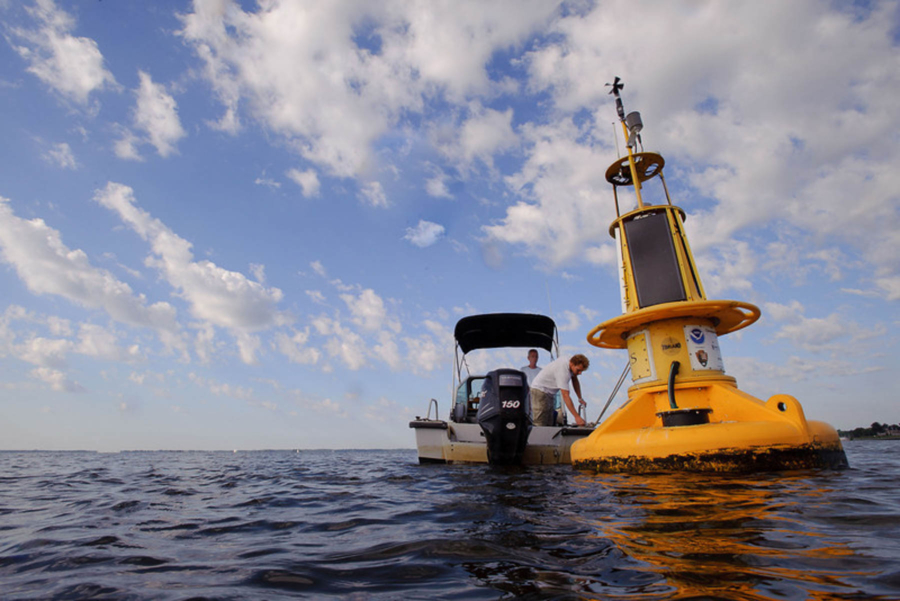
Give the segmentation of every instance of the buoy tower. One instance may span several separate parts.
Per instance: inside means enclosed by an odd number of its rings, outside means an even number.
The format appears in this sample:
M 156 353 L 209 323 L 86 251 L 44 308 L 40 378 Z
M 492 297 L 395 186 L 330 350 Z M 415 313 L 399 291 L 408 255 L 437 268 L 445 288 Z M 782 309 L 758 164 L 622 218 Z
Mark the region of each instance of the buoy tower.
M 684 229 L 685 211 L 672 203 L 663 173 L 665 162 L 661 154 L 643 151 L 641 136 L 642 122 L 639 112 L 625 113 L 620 93 L 624 85 L 617 76 L 610 86 L 626 141 L 627 155 L 616 160 L 606 171 L 606 180 L 612 184 L 617 216 L 609 230 L 617 245 L 622 314 L 593 328 L 586 337 L 591 345 L 608 349 L 628 349 L 632 382 L 627 402 L 586 438 L 574 443 L 571 450 L 573 465 L 602 472 L 695 471 L 764 471 L 790 469 L 847 467 L 847 461 L 837 433 L 829 424 L 807 420 L 797 398 L 779 393 L 765 402 L 737 389 L 736 379 L 726 374 L 718 338 L 751 325 L 761 316 L 759 308 L 747 302 L 707 299 Z M 618 189 L 633 187 L 638 207 L 624 214 L 620 213 Z M 642 196 L 646 182 L 659 182 L 666 203 L 648 204 Z

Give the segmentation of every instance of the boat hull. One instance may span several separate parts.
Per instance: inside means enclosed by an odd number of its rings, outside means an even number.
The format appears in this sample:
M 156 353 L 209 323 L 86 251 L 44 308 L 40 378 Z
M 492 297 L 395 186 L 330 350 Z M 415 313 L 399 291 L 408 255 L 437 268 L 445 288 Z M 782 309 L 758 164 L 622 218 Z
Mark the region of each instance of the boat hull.
M 418 454 L 420 463 L 468 464 L 488 464 L 487 445 L 481 428 L 478 424 L 449 422 L 441 420 L 418 419 L 410 422 L 410 427 L 415 430 Z M 532 426 L 522 459 L 522 465 L 538 465 L 571 464 L 571 447 L 574 442 L 584 438 L 592 432 L 591 428 L 568 427 L 542 427 Z

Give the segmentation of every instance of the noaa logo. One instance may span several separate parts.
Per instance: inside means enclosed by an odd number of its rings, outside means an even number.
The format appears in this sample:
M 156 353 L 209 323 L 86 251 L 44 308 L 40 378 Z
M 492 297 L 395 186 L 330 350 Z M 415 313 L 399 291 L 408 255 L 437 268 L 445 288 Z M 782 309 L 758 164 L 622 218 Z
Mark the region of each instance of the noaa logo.
M 693 328 L 690 332 L 690 338 L 693 343 L 697 344 L 701 344 L 704 342 L 705 338 L 703 331 L 699 328 Z

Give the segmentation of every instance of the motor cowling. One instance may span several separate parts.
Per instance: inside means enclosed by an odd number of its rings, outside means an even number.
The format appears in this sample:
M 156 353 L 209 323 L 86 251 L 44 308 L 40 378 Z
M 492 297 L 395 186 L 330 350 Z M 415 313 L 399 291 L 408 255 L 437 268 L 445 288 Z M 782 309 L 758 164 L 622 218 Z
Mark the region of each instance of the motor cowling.
M 486 438 L 488 463 L 498 465 L 512 465 L 521 464 L 531 427 L 530 394 L 526 376 L 523 372 L 512 369 L 500 369 L 487 373 L 482 388 L 482 396 L 476 418 Z

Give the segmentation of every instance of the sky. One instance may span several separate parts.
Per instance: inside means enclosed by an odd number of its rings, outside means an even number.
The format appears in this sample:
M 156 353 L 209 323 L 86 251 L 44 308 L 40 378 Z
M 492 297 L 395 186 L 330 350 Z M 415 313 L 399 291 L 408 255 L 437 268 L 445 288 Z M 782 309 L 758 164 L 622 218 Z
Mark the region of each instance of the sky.
M 607 230 L 616 212 L 605 171 L 623 147 L 607 82 L 622 77 L 625 109 L 642 113 L 644 149 L 663 153 L 672 201 L 687 212 L 686 228 L 708 297 L 755 302 L 763 311 L 757 324 L 720 340 L 725 367 L 741 389 L 763 400 L 776 393 L 793 394 L 809 417 L 843 428 L 900 422 L 895 374 L 900 366 L 900 6 L 897 1 L 852 2 L 416 1 L 188 0 L 155 2 L 0 0 L 0 449 L 220 449 L 413 448 L 414 433 L 407 424 L 436 398 L 443 418 L 450 410 L 454 324 L 465 315 L 494 312 L 540 312 L 557 320 L 563 354 L 585 353 L 592 365 L 581 381 L 590 420 L 598 415 L 626 363 L 625 351 L 599 350 L 585 342 L 588 330 L 620 313 L 615 248 Z M 524 348 L 482 360 L 518 367 L 526 363 Z

